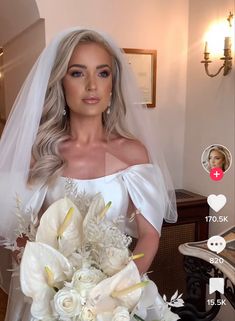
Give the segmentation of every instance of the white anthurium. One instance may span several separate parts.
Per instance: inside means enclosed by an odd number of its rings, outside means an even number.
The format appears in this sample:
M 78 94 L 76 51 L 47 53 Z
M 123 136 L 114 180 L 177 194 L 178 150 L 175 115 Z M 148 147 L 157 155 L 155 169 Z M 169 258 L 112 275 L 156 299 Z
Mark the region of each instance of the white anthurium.
M 91 291 L 88 297 L 87 305 L 91 307 L 95 314 L 101 314 L 105 312 L 112 312 L 116 307 L 121 306 L 127 307 L 131 311 L 139 300 L 142 292 L 141 286 L 142 288 L 145 284 L 141 283 L 139 272 L 134 262 L 132 260 L 127 266 L 117 273 L 111 277 L 105 279 L 95 286 Z
M 149 313 L 152 319 L 150 320 L 162 320 L 163 315 L 163 311 L 168 307 L 166 303 L 159 294 L 158 289 L 156 285 L 153 281 L 149 280 L 147 276 L 145 274 L 142 280 L 148 281 L 148 286 L 144 287 L 139 301 L 135 307 L 132 311 L 131 315 L 133 316 L 135 314 L 142 318 L 144 321 L 147 316 L 147 311 L 150 311 L 148 312 L 148 316 L 149 318 Z M 154 308 L 157 306 L 157 309 Z
M 34 317 L 39 319 L 52 317 L 53 314 L 50 302 L 56 293 L 55 288 L 59 288 L 62 287 L 65 281 L 70 281 L 72 277 L 73 271 L 72 267 L 69 262 L 68 259 L 56 250 L 48 245 L 37 242 L 27 242 L 22 259 L 20 267 L 20 280 L 22 292 L 33 300 L 31 308 L 31 312 Z
M 96 316 L 96 321 L 108 321 L 112 320 L 113 314 L 112 312 L 106 312 L 98 314 Z
M 163 319 L 162 317 L 161 321 L 175 321 L 180 320 L 180 318 L 177 314 L 172 312 L 170 308 L 166 307 L 163 313 Z
M 81 247 L 82 233 L 82 223 L 83 219 L 81 214 L 73 202 L 69 198 L 65 197 L 53 203 L 45 212 L 42 216 L 40 222 L 37 232 L 36 237 L 36 241 L 47 244 L 60 251 L 64 255 L 68 257 L 79 248 Z
M 141 297 L 139 304 L 141 306 L 147 308 L 155 304 L 157 300 L 157 304 L 160 306 L 165 306 L 166 304 L 166 303 L 162 298 L 159 293 L 156 284 L 152 281 L 145 275 L 142 279 L 147 280 L 149 281 L 148 286 L 144 288 Z
M 122 306 L 119 306 L 116 308 L 111 312 L 105 312 L 96 316 L 96 321 L 130 321 L 130 316 L 129 312 L 127 308 Z
M 129 312 L 127 308 L 122 306 L 118 306 L 113 312 L 113 319 L 112 317 L 111 321 L 130 321 L 130 316 Z

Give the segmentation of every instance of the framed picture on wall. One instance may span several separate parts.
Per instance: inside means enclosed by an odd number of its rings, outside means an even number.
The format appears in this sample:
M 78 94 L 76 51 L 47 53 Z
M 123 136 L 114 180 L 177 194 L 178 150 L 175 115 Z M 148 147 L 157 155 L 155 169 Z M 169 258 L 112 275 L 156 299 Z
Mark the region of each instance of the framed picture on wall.
M 156 83 L 157 61 L 157 50 L 138 49 L 126 48 L 122 48 L 127 56 L 128 61 L 132 68 L 136 76 L 138 84 L 141 90 L 143 95 L 144 103 L 150 108 L 156 107 Z

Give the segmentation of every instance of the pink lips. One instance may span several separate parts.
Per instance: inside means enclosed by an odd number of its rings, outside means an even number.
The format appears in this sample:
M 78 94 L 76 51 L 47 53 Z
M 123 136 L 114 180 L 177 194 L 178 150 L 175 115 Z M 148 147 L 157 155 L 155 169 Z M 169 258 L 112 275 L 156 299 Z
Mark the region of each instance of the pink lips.
M 83 102 L 87 104 L 95 104 L 99 103 L 100 99 L 97 97 L 87 97 L 81 100 L 83 101 Z

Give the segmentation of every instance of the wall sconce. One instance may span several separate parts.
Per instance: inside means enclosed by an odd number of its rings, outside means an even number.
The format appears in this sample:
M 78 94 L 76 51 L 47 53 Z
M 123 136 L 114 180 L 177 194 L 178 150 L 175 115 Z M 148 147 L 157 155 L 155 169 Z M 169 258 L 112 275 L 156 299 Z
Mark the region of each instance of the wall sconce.
M 224 61 L 223 65 L 221 66 L 215 74 L 211 74 L 209 71 L 209 64 L 213 62 L 210 59 L 210 53 L 208 50 L 208 43 L 206 40 L 205 44 L 204 55 L 204 60 L 200 62 L 204 64 L 206 74 L 210 77 L 214 77 L 217 76 L 223 69 L 223 74 L 224 76 L 228 74 L 231 71 L 232 67 L 232 55 L 231 51 L 232 41 L 230 35 L 228 38 L 227 35 L 224 39 L 224 56 L 220 58 L 220 59 Z M 232 30 L 232 26 L 233 14 L 230 12 L 228 17 L 227 20 L 229 24 L 229 28 L 231 28 Z

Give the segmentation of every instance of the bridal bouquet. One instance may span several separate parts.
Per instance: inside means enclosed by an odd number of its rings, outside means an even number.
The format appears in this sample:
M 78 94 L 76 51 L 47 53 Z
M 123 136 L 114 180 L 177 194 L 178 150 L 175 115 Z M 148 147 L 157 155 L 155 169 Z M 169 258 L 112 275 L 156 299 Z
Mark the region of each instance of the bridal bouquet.
M 115 222 L 107 220 L 106 215 L 111 203 L 105 204 L 101 195 L 97 194 L 90 203 L 86 213 L 78 208 L 70 198 L 66 197 L 54 202 L 41 217 L 40 224 L 35 218 L 28 234 L 29 238 L 23 253 L 20 266 L 20 279 L 22 292 L 32 300 L 31 311 L 33 321 L 128 321 L 132 320 L 147 321 L 174 321 L 179 319 L 178 315 L 172 312 L 168 306 L 183 306 L 183 301 L 176 291 L 170 302 L 166 302 L 159 294 L 156 285 L 145 276 L 141 277 L 134 261 L 143 255 L 132 256 L 128 249 L 132 238 L 122 233 Z

